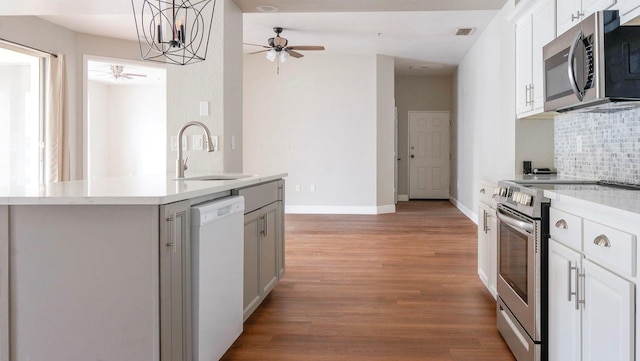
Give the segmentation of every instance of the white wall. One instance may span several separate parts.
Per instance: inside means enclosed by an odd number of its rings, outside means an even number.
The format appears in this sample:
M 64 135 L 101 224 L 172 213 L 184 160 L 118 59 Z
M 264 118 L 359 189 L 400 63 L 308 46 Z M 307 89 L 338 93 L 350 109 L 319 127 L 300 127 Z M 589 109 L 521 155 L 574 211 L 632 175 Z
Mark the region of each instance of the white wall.
M 288 172 L 286 192 L 287 212 L 344 213 L 377 213 L 379 208 L 389 201 L 384 194 L 378 195 L 378 176 L 394 166 L 378 165 L 378 149 L 393 152 L 393 144 L 378 144 L 379 131 L 393 133 L 393 107 L 390 102 L 394 90 L 388 84 L 393 82 L 393 61 L 384 57 L 357 55 L 333 55 L 309 52 L 302 59 L 291 59 L 280 65 L 280 75 L 276 74 L 276 64 L 267 61 L 263 55 L 245 55 L 244 63 L 244 171 L 248 173 Z M 389 125 L 378 124 L 378 95 L 386 100 L 379 111 L 389 114 L 387 108 L 391 108 Z M 387 190 L 389 179 L 383 178 L 381 188 Z M 385 87 L 380 94 L 377 90 L 378 82 Z M 392 193 L 393 172 L 390 177 Z M 310 191 L 312 185 L 316 192 Z
M 509 1 L 499 13 L 467 54 L 459 66 L 453 80 L 454 102 L 452 112 L 452 158 L 454 166 L 452 170 L 451 187 L 452 201 L 471 218 L 475 219 L 478 205 L 477 184 L 478 180 L 483 178 L 494 179 L 511 178 L 515 175 L 516 129 L 514 88 L 515 89 L 515 25 L 507 22 L 505 18 L 513 8 L 513 1 Z
M 213 135 L 220 136 L 222 145 L 219 151 L 211 153 L 204 151 L 188 151 L 185 155 L 189 156 L 187 175 L 191 172 L 240 172 L 242 168 L 242 140 L 238 139 L 238 143 L 235 151 L 230 150 L 230 139 L 232 135 L 238 138 L 242 137 L 242 109 L 241 104 L 242 84 L 242 44 L 241 39 L 243 30 L 241 12 L 232 0 L 222 0 L 217 2 L 214 17 L 214 22 L 206 60 L 185 66 L 167 66 L 167 137 L 175 136 L 185 123 L 196 120 L 205 124 Z M 167 142 L 167 171 L 174 175 L 175 169 L 176 151 L 172 151 L 170 146 Z M 201 101 L 209 102 L 209 116 L 199 116 L 199 106 Z M 203 134 L 199 128 L 190 127 L 184 134 Z M 230 160 L 225 162 L 226 152 L 230 152 Z M 226 128 L 230 134 L 224 133 Z
M 164 85 L 107 85 L 90 80 L 89 85 L 89 98 L 90 156 L 90 178 L 142 175 L 162 175 L 166 173 L 165 167 L 166 109 L 164 102 L 166 97 Z
M 376 146 L 377 154 L 377 203 L 378 209 L 377 213 L 388 213 L 395 212 L 394 187 L 394 164 L 396 161 L 396 157 L 394 149 L 395 139 L 395 111 L 394 88 L 395 81 L 394 76 L 394 58 L 387 56 L 377 55 L 376 61 L 377 121 L 377 142 Z
M 88 103 L 88 123 L 87 130 L 89 134 L 89 139 L 90 147 L 88 153 L 88 173 L 90 178 L 96 178 L 107 177 L 109 173 L 109 159 L 107 150 L 109 146 L 109 117 L 110 119 L 109 108 L 110 101 L 109 94 L 109 86 L 105 84 L 93 81 L 89 81 L 87 85 L 89 94 Z
M 452 97 L 452 77 L 448 75 L 444 76 L 396 76 L 395 81 L 395 98 L 398 109 L 398 149 L 400 161 L 398 163 L 399 180 L 398 191 L 399 194 L 408 197 L 409 187 L 409 175 L 408 162 L 409 158 L 408 139 L 408 111 L 451 111 Z

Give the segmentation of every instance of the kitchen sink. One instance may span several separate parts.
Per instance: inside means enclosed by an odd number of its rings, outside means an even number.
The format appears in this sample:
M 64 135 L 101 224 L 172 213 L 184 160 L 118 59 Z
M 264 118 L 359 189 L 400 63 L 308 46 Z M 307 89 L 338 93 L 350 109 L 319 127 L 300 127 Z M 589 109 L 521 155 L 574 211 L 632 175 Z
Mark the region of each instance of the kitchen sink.
M 252 175 L 234 174 L 219 174 L 217 175 L 207 175 L 188 177 L 175 179 L 177 182 L 178 180 L 185 181 L 203 181 L 224 180 L 235 180 L 249 177 Z

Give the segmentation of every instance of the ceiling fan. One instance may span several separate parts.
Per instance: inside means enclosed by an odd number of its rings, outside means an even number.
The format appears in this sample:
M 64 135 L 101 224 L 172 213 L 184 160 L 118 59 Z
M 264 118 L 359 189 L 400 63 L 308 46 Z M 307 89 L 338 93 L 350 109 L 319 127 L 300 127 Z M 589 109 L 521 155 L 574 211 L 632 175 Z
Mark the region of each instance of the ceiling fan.
M 280 62 L 286 61 L 287 57 L 291 56 L 295 58 L 300 58 L 305 56 L 297 51 L 312 51 L 325 50 L 324 46 L 309 46 L 311 45 L 298 46 L 288 45 L 288 40 L 280 36 L 283 30 L 283 27 L 274 27 L 273 30 L 277 35 L 268 39 L 268 45 L 263 45 L 244 43 L 246 45 L 257 46 L 267 49 L 249 53 L 250 54 L 254 54 L 267 52 L 267 59 L 273 62 L 277 57 Z
M 124 72 L 124 65 L 110 65 L 110 71 L 92 70 L 92 71 L 105 74 L 109 77 L 113 77 L 115 80 L 124 79 L 132 79 L 135 77 L 147 77 L 147 75 L 143 74 L 128 73 Z

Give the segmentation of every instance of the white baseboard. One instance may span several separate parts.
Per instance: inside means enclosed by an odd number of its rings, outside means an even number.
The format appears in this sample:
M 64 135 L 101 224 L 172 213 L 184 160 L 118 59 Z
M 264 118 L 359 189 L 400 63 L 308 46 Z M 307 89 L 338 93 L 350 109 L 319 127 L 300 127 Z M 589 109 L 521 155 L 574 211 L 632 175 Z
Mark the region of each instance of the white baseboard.
M 290 214 L 343 214 L 366 215 L 372 215 L 390 213 L 395 213 L 396 209 L 395 205 L 377 206 L 303 206 L 297 206 L 289 205 L 285 207 L 285 213 Z
M 398 201 L 409 201 L 409 195 L 405 194 L 398 194 Z
M 450 202 L 471 220 L 475 223 L 478 224 L 478 218 L 476 213 L 470 210 L 463 204 L 453 197 L 450 197 Z

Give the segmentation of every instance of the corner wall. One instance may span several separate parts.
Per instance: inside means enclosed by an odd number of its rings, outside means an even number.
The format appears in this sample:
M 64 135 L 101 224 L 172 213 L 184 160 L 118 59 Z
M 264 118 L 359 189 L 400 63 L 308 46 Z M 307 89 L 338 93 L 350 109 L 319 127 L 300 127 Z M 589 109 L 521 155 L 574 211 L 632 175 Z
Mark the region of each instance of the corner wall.
M 506 17 L 513 8 L 513 1 L 510 0 L 497 15 L 462 61 L 453 79 L 452 138 L 452 161 L 451 194 L 452 202 L 470 218 L 475 220 L 478 206 L 478 180 L 483 179 L 497 180 L 503 178 L 511 178 L 515 175 L 516 133 L 515 104 L 515 25 L 506 21 Z

